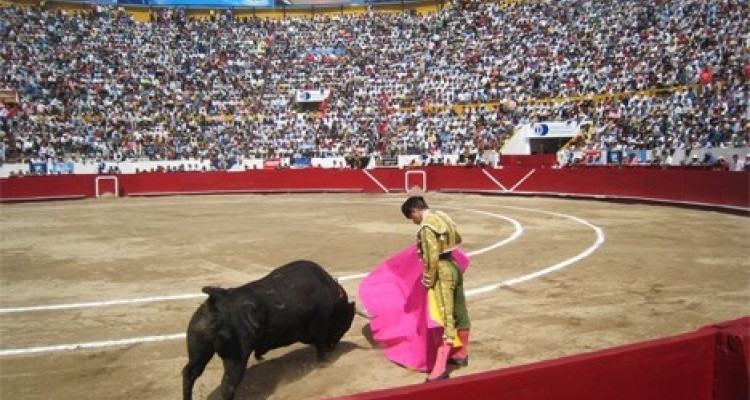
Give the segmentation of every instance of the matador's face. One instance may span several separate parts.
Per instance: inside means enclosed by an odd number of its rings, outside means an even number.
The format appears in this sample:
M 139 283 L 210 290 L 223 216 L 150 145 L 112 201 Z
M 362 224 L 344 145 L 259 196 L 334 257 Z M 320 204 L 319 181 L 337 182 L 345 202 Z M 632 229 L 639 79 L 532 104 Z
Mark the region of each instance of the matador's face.
M 412 208 L 410 213 L 409 214 L 409 219 L 411 219 L 413 223 L 418 225 L 421 224 L 423 217 L 424 210 L 419 209 L 415 208 Z

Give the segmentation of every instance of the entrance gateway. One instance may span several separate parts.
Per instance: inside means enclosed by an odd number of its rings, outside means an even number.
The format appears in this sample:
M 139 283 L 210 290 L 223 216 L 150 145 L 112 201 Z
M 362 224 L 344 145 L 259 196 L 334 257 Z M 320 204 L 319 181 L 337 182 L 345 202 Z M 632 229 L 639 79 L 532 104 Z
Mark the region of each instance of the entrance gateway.
M 427 180 L 426 171 L 416 170 L 414 171 L 406 171 L 405 178 L 405 190 L 408 194 L 410 186 L 410 176 L 421 176 L 421 188 L 425 193 L 427 190 Z
M 95 179 L 95 194 L 96 198 L 100 198 L 102 195 L 101 190 L 102 186 L 102 182 L 109 181 L 114 181 L 114 193 L 115 197 L 119 197 L 119 182 L 117 176 L 97 176 Z M 108 184 L 104 184 L 107 188 L 112 187 Z M 113 193 L 108 190 L 106 190 L 105 193 Z

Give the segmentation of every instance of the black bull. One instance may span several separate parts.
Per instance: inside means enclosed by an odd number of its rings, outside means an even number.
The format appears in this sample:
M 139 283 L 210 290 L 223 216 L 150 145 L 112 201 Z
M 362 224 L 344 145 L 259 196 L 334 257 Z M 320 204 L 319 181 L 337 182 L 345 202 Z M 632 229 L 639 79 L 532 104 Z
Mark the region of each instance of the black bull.
M 293 262 L 278 268 L 263 278 L 235 288 L 204 287 L 202 291 L 210 296 L 196 311 L 190 321 L 187 332 L 187 342 L 189 361 L 183 369 L 183 399 L 191 399 L 194 382 L 202 373 L 215 353 L 223 359 L 224 371 L 222 382 L 222 394 L 224 399 L 233 399 L 236 389 L 243 377 L 250 354 L 255 352 L 255 358 L 260 360 L 267 351 L 299 342 L 314 345 L 319 362 L 324 360 L 326 352 L 333 350 L 350 327 L 355 313 L 355 303 L 348 301 L 347 293 L 321 266 L 313 262 L 301 260 Z

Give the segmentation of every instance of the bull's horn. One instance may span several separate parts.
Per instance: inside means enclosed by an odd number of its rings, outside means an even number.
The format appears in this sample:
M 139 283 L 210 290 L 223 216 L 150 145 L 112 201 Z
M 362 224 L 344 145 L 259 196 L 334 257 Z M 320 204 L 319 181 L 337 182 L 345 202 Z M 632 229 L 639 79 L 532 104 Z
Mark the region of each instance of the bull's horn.
M 360 309 L 355 309 L 355 313 L 360 316 L 366 319 L 372 319 L 372 317 L 365 312 L 367 311 L 359 310 Z
M 219 287 L 218 287 L 207 286 L 202 288 L 202 292 L 206 294 L 210 297 L 222 297 L 226 294 L 227 290 Z

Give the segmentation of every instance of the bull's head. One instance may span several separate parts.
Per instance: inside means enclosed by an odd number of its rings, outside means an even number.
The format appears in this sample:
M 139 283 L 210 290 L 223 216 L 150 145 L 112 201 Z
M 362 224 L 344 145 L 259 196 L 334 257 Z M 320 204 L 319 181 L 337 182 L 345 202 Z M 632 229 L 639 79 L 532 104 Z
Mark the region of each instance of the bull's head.
M 231 333 L 230 326 L 224 322 L 227 311 L 229 307 L 227 306 L 228 300 L 228 291 L 222 288 L 206 286 L 201 290 L 209 296 L 206 304 L 211 315 L 210 322 L 210 329 L 213 348 L 219 352 L 231 338 Z
M 228 351 L 234 351 L 234 347 L 254 344 L 261 333 L 261 325 L 264 320 L 265 314 L 252 299 L 230 295 L 231 289 L 226 289 L 208 286 L 203 288 L 203 292 L 209 295 L 206 304 L 211 315 L 210 327 L 212 332 L 212 343 L 216 351 L 222 354 Z

